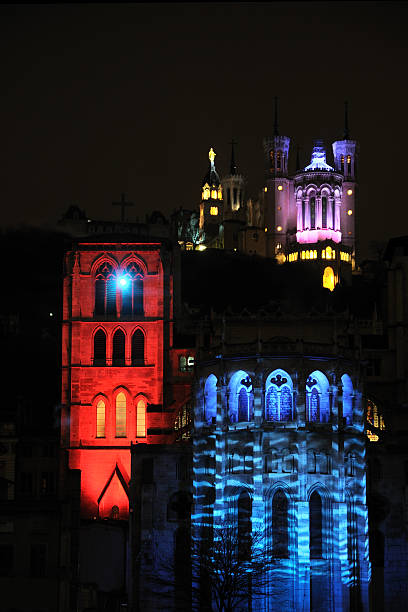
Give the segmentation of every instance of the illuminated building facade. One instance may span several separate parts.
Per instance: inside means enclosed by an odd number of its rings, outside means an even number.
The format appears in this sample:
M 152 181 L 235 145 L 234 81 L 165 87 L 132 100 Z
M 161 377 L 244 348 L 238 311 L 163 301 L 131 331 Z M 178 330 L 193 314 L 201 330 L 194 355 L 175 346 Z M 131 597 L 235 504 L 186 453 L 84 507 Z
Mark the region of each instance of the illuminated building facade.
M 273 326 L 265 320 L 257 342 L 227 342 L 200 354 L 197 372 L 193 466 L 194 481 L 193 532 L 197 540 L 226 527 L 235 528 L 242 542 L 255 534 L 262 534 L 261 544 L 269 564 L 262 592 L 249 593 L 252 610 L 368 610 L 368 587 L 370 578 L 365 465 L 365 421 L 358 364 L 348 352 L 332 344 L 300 343 L 285 337 L 262 341 L 273 336 Z M 226 333 L 232 339 L 238 330 L 237 321 L 231 321 Z M 249 609 L 248 603 L 235 609 Z
M 263 144 L 265 157 L 265 184 L 257 199 L 244 200 L 244 177 L 237 174 L 233 151 L 230 174 L 220 180 L 214 166 L 214 150 L 210 151 L 210 169 L 203 182 L 200 210 L 200 226 L 203 230 L 201 243 L 207 247 L 222 248 L 270 257 L 276 257 L 279 263 L 309 262 L 320 270 L 323 286 L 332 290 L 339 281 L 350 283 L 355 260 L 355 210 L 357 185 L 356 180 L 358 147 L 356 141 L 350 138 L 346 105 L 344 137 L 332 143 L 334 166 L 327 163 L 324 143 L 318 140 L 314 143 L 309 164 L 302 168 L 297 160 L 295 173 L 290 170 L 290 137 L 278 134 L 277 108 L 275 104 L 275 119 L 273 136 L 264 138 Z M 219 202 L 221 183 L 222 189 L 223 205 Z M 228 234 L 227 227 L 232 226 L 231 222 L 235 224 Z
M 65 256 L 64 286 L 61 438 L 63 447 L 69 451 L 69 467 L 81 472 L 81 517 L 91 519 L 127 519 L 129 510 L 128 489 L 130 477 L 130 443 L 163 444 L 174 442 L 175 436 L 174 425 L 179 412 L 188 399 L 191 356 L 181 349 L 173 348 L 173 251 L 166 241 L 132 241 L 132 237 L 122 234 L 116 241 L 114 236 L 89 238 L 76 244 Z M 177 381 L 173 381 L 173 372 L 180 370 Z

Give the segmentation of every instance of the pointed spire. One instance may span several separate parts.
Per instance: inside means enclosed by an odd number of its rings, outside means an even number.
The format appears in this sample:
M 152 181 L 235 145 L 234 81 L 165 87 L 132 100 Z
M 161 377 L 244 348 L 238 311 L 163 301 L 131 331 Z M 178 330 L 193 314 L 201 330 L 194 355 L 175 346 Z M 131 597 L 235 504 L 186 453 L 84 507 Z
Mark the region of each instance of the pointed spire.
M 230 145 L 231 143 L 231 155 L 230 174 L 232 175 L 236 175 L 237 173 L 237 169 L 235 161 L 235 156 L 234 145 L 237 144 L 232 138 Z
M 279 135 L 278 128 L 278 99 L 275 95 L 274 100 L 274 136 L 278 136 Z
M 344 131 L 344 135 L 343 139 L 345 140 L 349 140 L 349 134 L 348 115 L 348 101 L 345 101 L 344 104 L 345 108 L 345 112 Z

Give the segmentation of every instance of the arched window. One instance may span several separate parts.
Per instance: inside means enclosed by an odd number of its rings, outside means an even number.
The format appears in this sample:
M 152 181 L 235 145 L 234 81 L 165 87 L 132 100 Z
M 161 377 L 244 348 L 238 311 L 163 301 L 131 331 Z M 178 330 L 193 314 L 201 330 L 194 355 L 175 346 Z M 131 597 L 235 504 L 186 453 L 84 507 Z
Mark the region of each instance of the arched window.
M 110 517 L 110 518 L 114 520 L 118 520 L 120 515 L 119 508 L 117 505 L 113 505 L 111 510 Z
M 305 227 L 305 209 L 306 207 L 304 199 L 302 202 L 302 230 L 303 230 L 307 229 Z
M 292 402 L 293 386 L 290 376 L 283 370 L 276 370 L 269 375 L 266 383 L 265 412 L 265 421 L 289 421 L 293 419 L 293 406 Z
M 142 398 L 137 401 L 136 412 L 136 433 L 137 437 L 146 437 L 146 400 Z
M 126 437 L 126 397 L 124 393 L 120 392 L 116 397 L 116 437 Z
M 280 489 L 276 491 L 273 497 L 272 504 L 272 555 L 276 558 L 289 558 L 289 528 L 288 505 L 288 499 L 285 493 Z
M 351 155 L 347 155 L 347 175 L 351 175 Z
M 103 262 L 98 268 L 95 275 L 95 305 L 94 314 L 97 315 L 116 314 L 116 278 L 113 266 L 110 262 Z
M 214 374 L 210 374 L 207 379 L 205 385 L 204 391 L 205 415 L 205 421 L 207 425 L 215 424 L 216 420 L 217 408 L 217 379 Z
M 343 390 L 343 413 L 344 423 L 347 425 L 352 425 L 353 419 L 353 387 L 351 379 L 349 375 L 345 374 L 341 378 Z
M 335 278 L 333 269 L 331 266 L 327 266 L 324 270 L 322 284 L 323 288 L 326 288 L 333 292 L 335 285 Z
M 136 329 L 132 336 L 131 343 L 131 353 L 132 365 L 143 365 L 144 363 L 145 342 L 145 338 L 143 333 L 140 329 Z
M 328 197 L 324 196 L 322 198 L 322 228 L 327 228 L 327 198 Z
M 326 376 L 321 371 L 314 371 L 308 378 L 306 382 L 306 392 L 307 420 L 310 422 L 320 422 L 325 423 L 329 422 L 330 414 L 329 383 Z
M 315 198 L 313 195 L 310 199 L 310 226 L 311 230 L 316 228 L 316 205 Z
M 125 336 L 124 332 L 119 328 L 115 333 L 113 337 L 112 360 L 112 366 L 125 366 Z
M 238 502 L 238 534 L 238 553 L 241 559 L 248 560 L 251 555 L 251 525 L 252 503 L 250 495 L 245 490 L 239 495 Z
M 143 272 L 136 262 L 131 262 L 126 268 L 123 273 L 122 278 L 127 279 L 128 282 L 123 284 L 123 288 L 121 289 L 122 295 L 122 314 L 129 315 L 142 315 L 144 311 L 143 300 Z
M 344 173 L 344 155 L 341 155 L 340 160 L 341 172 Z
M 322 505 L 322 501 L 321 497 L 317 491 L 314 491 L 311 496 L 309 502 L 309 526 L 310 548 L 310 558 L 313 559 L 321 558 L 323 550 L 323 543 L 322 530 L 323 526 Z
M 238 421 L 242 422 L 244 421 L 248 421 L 248 407 L 249 409 L 248 400 L 248 394 L 246 388 L 242 387 L 239 392 L 238 399 Z
M 229 385 L 229 418 L 231 423 L 252 421 L 253 417 L 253 389 L 251 379 L 247 373 L 241 370 L 239 370 L 232 375 Z
M 96 437 L 101 438 L 105 437 L 105 402 L 102 400 L 98 400 L 96 408 Z
M 94 335 L 94 358 L 93 362 L 95 366 L 102 366 L 106 365 L 106 336 L 105 332 L 100 328 Z
M 336 210 L 336 206 L 335 201 L 333 198 L 332 205 L 332 229 L 335 230 L 336 230 L 336 216 L 335 218 Z

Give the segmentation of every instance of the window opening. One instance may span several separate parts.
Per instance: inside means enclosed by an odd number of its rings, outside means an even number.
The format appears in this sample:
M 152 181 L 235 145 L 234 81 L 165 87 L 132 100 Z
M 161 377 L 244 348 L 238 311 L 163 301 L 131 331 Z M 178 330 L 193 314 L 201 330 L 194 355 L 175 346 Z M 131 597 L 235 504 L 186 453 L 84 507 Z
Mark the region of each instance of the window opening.
M 315 198 L 314 196 L 310 198 L 310 225 L 311 229 L 315 229 L 316 225 L 316 217 L 315 202 Z
M 272 504 L 272 555 L 276 558 L 288 558 L 289 554 L 289 534 L 288 511 L 288 498 L 282 490 L 278 490 L 273 497 Z
M 101 438 L 105 437 L 105 403 L 103 400 L 99 400 L 97 404 L 96 417 L 96 437 Z
M 327 198 L 328 197 L 324 196 L 322 198 L 322 228 L 327 228 Z
M 137 437 L 146 437 L 146 403 L 144 399 L 140 399 L 137 403 L 137 424 L 136 422 L 137 428 Z
M 116 437 L 126 437 L 126 397 L 124 393 L 120 392 L 116 397 Z
M 95 333 L 94 338 L 94 365 L 98 366 L 102 366 L 106 365 L 106 335 L 104 331 L 100 329 Z
M 140 365 L 144 364 L 145 339 L 143 332 L 138 328 L 134 333 L 132 337 L 131 348 L 131 353 L 132 365 Z
M 113 337 L 112 363 L 113 366 L 125 366 L 125 335 L 123 331 L 119 329 L 115 333 Z
M 309 506 L 310 522 L 309 520 L 310 536 L 310 558 L 313 559 L 322 558 L 322 502 L 321 497 L 318 492 L 314 491 L 310 497 Z

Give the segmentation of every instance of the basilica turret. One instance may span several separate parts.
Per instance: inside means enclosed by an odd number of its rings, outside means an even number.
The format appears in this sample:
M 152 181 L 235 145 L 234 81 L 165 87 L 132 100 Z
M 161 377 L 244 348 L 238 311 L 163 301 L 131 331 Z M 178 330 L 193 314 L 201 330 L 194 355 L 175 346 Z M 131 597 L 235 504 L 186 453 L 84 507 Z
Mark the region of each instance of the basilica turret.
M 278 130 L 277 99 L 275 98 L 274 136 L 264 138 L 265 166 L 265 233 L 267 233 L 267 249 L 266 254 L 271 257 L 277 256 L 285 250 L 288 234 L 295 224 L 295 218 L 290 204 L 292 192 L 292 185 L 288 173 L 288 161 L 290 141 L 289 137 L 280 135 Z
M 342 242 L 352 249 L 353 257 L 353 262 L 355 257 L 355 213 L 357 182 L 356 183 L 357 164 L 358 146 L 356 141 L 350 138 L 348 119 L 348 106 L 346 101 L 345 106 L 345 122 L 343 140 L 335 141 L 332 146 L 334 159 L 335 169 L 343 175 L 343 200 L 344 204 L 341 211 Z
M 238 171 L 235 159 L 234 140 L 231 143 L 231 153 L 230 170 L 228 174 L 222 178 L 223 204 L 223 232 L 224 248 L 228 250 L 241 250 L 242 244 L 242 240 L 240 240 L 240 230 L 245 226 L 245 208 L 244 204 L 245 188 L 245 177 Z
M 223 193 L 220 179 L 215 167 L 215 152 L 212 147 L 209 152 L 209 167 L 207 172 L 202 181 L 202 188 L 200 208 L 200 228 L 203 238 L 203 242 L 212 243 L 211 246 L 218 246 L 220 226 L 222 222 L 223 214 Z

